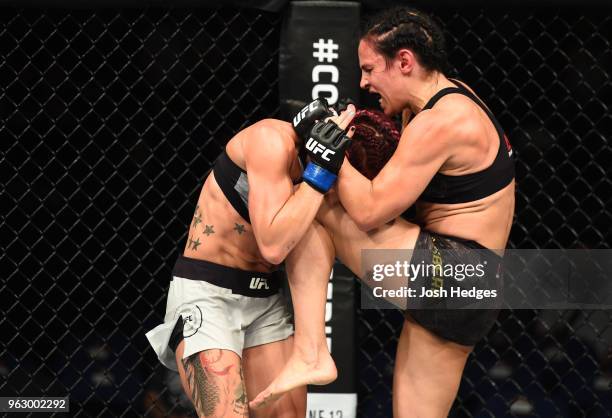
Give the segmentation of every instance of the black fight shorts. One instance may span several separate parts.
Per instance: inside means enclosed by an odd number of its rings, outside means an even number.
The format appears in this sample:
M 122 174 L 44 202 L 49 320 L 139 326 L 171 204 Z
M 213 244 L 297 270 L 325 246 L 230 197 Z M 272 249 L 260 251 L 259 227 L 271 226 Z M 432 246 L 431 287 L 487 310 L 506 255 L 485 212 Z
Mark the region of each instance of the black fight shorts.
M 417 239 L 411 263 L 438 264 L 445 266 L 474 265 L 480 264 L 484 270 L 486 279 L 479 283 L 469 279 L 457 280 L 452 277 L 438 277 L 434 280 L 427 280 L 425 285 L 431 288 L 443 288 L 450 292 L 453 287 L 456 293 L 458 286 L 462 291 L 473 290 L 474 285 L 495 290 L 498 296 L 494 298 L 484 298 L 480 300 L 470 299 L 471 303 L 458 309 L 452 308 L 461 305 L 456 298 L 438 299 L 422 309 L 407 309 L 404 314 L 408 320 L 412 320 L 439 337 L 467 346 L 475 345 L 488 333 L 494 324 L 501 308 L 503 285 L 502 258 L 492 251 L 473 241 L 438 234 L 422 229 Z

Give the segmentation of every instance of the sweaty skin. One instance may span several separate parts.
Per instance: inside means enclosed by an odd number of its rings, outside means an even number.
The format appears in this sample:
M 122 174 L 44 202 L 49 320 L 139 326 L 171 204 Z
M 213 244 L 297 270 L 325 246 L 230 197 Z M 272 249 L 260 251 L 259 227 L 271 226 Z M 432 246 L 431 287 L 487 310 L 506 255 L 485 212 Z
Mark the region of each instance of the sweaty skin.
M 403 114 L 406 125 L 395 153 L 372 181 L 360 174 L 345 158 L 336 186 L 337 194 L 328 193 L 317 218 L 332 241 L 336 256 L 357 275 L 363 278 L 361 255 L 363 249 L 413 249 L 422 226 L 438 233 L 476 241 L 488 248 L 502 253 L 506 245 L 514 213 L 514 180 L 504 188 L 480 200 L 458 204 L 439 204 L 417 201 L 436 173 L 459 175 L 481 171 L 493 163 L 501 142 L 493 124 L 481 108 L 463 95 L 455 94 L 444 96 L 431 110 L 421 111 L 432 96 L 445 87 L 456 87 L 441 72 L 424 70 L 411 50 L 401 48 L 394 58 L 387 60 L 373 49 L 367 40 L 361 39 L 358 52 L 362 71 L 361 88 L 380 95 L 379 103 L 387 115 Z M 408 315 L 400 335 L 394 373 L 393 397 L 394 418 L 447 416 L 456 395 L 467 358 L 473 348 L 441 338 L 413 321 Z M 250 403 L 251 408 L 274 401 L 292 387 L 301 359 L 293 357 L 276 380 Z M 406 221 L 398 216 L 415 203 L 419 225 Z
M 276 265 L 265 259 L 257 244 L 252 225 L 246 222 L 234 209 L 221 190 L 212 171 L 204 183 L 189 230 L 189 234 L 184 252 L 185 257 L 207 260 L 219 264 L 244 270 L 270 272 Z M 292 181 L 300 178 L 302 169 L 298 160 L 296 144 L 299 140 L 290 124 L 279 120 L 263 120 L 252 125 L 241 131 L 228 142 L 227 151 L 233 161 L 243 169 L 246 169 L 244 154 L 244 143 L 254 138 L 260 142 L 268 141 L 283 150 L 285 170 L 288 174 L 283 183 L 289 194 L 293 189 Z M 312 190 L 313 199 L 320 198 L 320 194 Z M 272 135 L 263 136 L 271 131 Z M 286 197 L 284 192 L 281 197 Z
M 441 234 L 452 235 L 475 241 L 490 249 L 503 251 L 506 246 L 513 220 L 515 204 L 515 182 L 513 179 L 509 185 L 495 193 L 479 200 L 464 203 L 450 204 L 433 203 L 421 201 L 416 201 L 417 217 L 417 222 L 427 229 Z M 468 135 L 474 135 L 475 140 L 474 151 L 470 150 L 463 151 L 460 155 L 468 155 L 467 161 L 463 161 L 459 155 L 452 155 L 447 164 L 441 166 L 440 173 L 447 175 L 458 175 L 467 174 L 484 170 L 492 164 L 497 154 L 500 143 L 498 134 L 490 120 L 481 108 L 464 96 L 456 95 L 446 96 L 447 101 L 443 104 L 444 98 L 436 106 L 449 110 L 450 106 L 463 112 L 463 118 L 468 119 L 472 117 L 478 121 L 482 128 L 475 127 Z M 486 155 L 486 158 L 474 158 L 477 154 Z M 469 87 L 464 86 L 474 93 Z
M 420 111 L 437 90 L 455 86 L 440 73 L 428 74 L 418 67 L 407 49 L 405 60 L 397 59 L 388 65 L 396 66 L 395 71 L 388 69 L 385 60 L 373 50 L 369 43 L 362 40 L 359 46 L 360 65 L 362 69 L 361 87 L 381 96 L 380 103 L 386 114 L 400 114 L 408 104 L 414 116 L 403 132 L 397 150 L 379 174 L 371 181 L 361 175 L 346 160 L 342 167 L 337 185 L 340 200 L 348 213 L 363 230 L 369 230 L 379 227 L 396 218 L 407 208 L 416 203 L 418 223 L 431 231 L 476 241 L 488 248 L 498 250 L 505 248 L 513 218 L 514 208 L 514 181 L 501 190 L 480 200 L 457 204 L 444 204 L 416 201 L 437 172 L 448 175 L 461 175 L 481 171 L 492 164 L 500 145 L 500 140 L 493 124 L 482 109 L 467 97 L 457 94 L 446 95 L 431 109 Z M 420 83 L 407 87 L 402 97 L 402 90 L 396 87 L 406 71 L 419 73 Z
M 295 310 L 295 338 L 243 349 L 243 359 L 230 350 L 206 350 L 182 360 L 184 342 L 180 343 L 176 353 L 177 363 L 183 386 L 201 417 L 236 417 L 248 416 L 248 398 L 265 388 L 289 360 L 294 340 L 312 354 L 308 367 L 300 369 L 299 378 L 294 381 L 292 396 L 266 408 L 253 412 L 252 417 L 292 417 L 303 416 L 305 412 L 305 384 L 327 384 L 336 378 L 337 372 L 325 343 L 324 322 L 325 291 L 333 260 L 312 237 L 314 228 L 322 228 L 313 222 L 324 196 L 306 183 L 293 184 L 301 177 L 303 168 L 298 157 L 300 142 L 291 124 L 277 120 L 265 119 L 241 131 L 228 142 L 226 150 L 231 160 L 247 172 L 249 189 L 248 202 L 250 224 L 239 215 L 221 191 L 212 171 L 205 181 L 190 226 L 184 253 L 186 257 L 205 260 L 237 269 L 266 272 L 276 269 L 276 265 L 285 260 L 293 301 L 320 293 L 319 304 L 298 304 L 309 307 L 309 311 Z M 350 107 L 345 113 L 330 118 L 345 130 L 354 115 L 354 107 Z M 317 261 L 323 271 L 317 275 L 321 280 L 311 280 L 312 263 Z
M 252 396 L 276 374 L 289 357 L 293 337 L 286 340 L 245 349 L 242 359 L 233 351 L 216 349 L 203 351 L 183 359 L 184 342 L 180 343 L 177 349 L 176 357 L 183 388 L 192 401 L 199 417 L 249 417 L 247 393 Z M 203 186 L 190 225 L 184 255 L 189 258 L 200 259 L 243 270 L 268 272 L 275 269 L 275 261 L 269 249 L 262 251 L 258 245 L 253 226 L 245 221 L 228 202 L 211 171 Z M 274 181 L 281 183 L 270 194 L 274 198 L 283 199 L 284 205 L 270 206 L 276 216 L 295 197 L 293 183 L 301 174 L 301 169 L 297 156 L 296 145 L 299 141 L 290 124 L 275 120 L 263 120 L 241 131 L 229 141 L 226 149 L 231 159 L 244 169 L 247 164 L 245 156 L 259 158 L 259 149 L 250 149 L 246 142 L 251 141 L 263 150 L 267 147 L 274 147 L 274 154 L 270 159 L 278 163 L 278 171 L 270 170 Z M 305 410 L 305 390 L 299 387 L 281 404 L 274 405 L 253 415 L 257 417 L 302 415 Z M 248 176 L 250 189 L 254 190 L 257 198 L 257 190 L 267 187 L 266 181 L 253 176 Z M 316 200 L 320 194 L 304 187 L 300 195 L 303 199 L 310 194 Z M 262 364 L 258 359 L 273 356 L 279 361 L 275 364 Z M 257 222 L 265 217 L 256 210 L 250 212 L 251 220 Z M 259 228 L 264 235 L 275 231 L 270 228 Z M 251 376 L 247 382 L 244 378 L 245 374 Z M 291 245 L 283 241 L 281 245 Z
M 301 177 L 302 170 L 297 151 L 300 141 L 289 123 L 272 119 L 264 119 L 238 133 L 228 143 L 226 149 L 232 161 L 248 173 L 249 191 L 248 207 L 252 225 L 247 224 L 226 199 L 212 173 L 208 177 L 201 192 L 191 225 L 184 255 L 188 257 L 203 259 L 231 267 L 247 270 L 268 271 L 284 260 L 310 226 L 323 199 L 323 195 L 304 182 L 294 187 L 294 182 Z M 344 129 L 353 117 L 355 110 L 352 104 L 347 111 L 331 119 Z

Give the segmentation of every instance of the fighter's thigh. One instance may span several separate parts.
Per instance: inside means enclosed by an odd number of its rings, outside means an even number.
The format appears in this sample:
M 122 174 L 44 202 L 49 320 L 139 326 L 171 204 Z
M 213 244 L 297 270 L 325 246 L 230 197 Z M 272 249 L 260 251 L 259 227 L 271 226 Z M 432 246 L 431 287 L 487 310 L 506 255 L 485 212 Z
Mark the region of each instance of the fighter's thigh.
M 361 250 L 366 249 L 410 249 L 414 248 L 420 229 L 418 225 L 408 222 L 400 217 L 378 228 L 368 231 L 362 231 L 345 210 L 338 200 L 335 193 L 328 192 L 315 219 L 325 228 L 332 239 L 337 256 L 352 272 L 363 278 L 361 262 Z
M 248 405 L 241 361 L 240 357 L 233 351 L 217 349 L 204 350 L 183 360 L 184 340 L 178 346 L 176 352 L 176 361 L 183 388 L 191 400 L 197 413 L 200 418 L 222 417 L 241 418 L 248 417 Z
M 406 320 L 401 333 L 396 356 L 393 384 L 393 402 L 394 418 L 422 417 L 429 418 L 447 417 L 456 396 L 465 364 L 472 347 L 462 345 L 440 338 L 414 322 Z
M 243 353 L 244 371 L 247 392 L 249 399 L 253 399 L 256 395 L 266 388 L 280 372 L 290 357 L 293 344 L 293 336 L 284 340 L 252 347 L 245 349 Z M 306 387 L 300 387 L 288 393 L 267 407 L 251 411 L 251 418 L 303 418 L 306 414 Z

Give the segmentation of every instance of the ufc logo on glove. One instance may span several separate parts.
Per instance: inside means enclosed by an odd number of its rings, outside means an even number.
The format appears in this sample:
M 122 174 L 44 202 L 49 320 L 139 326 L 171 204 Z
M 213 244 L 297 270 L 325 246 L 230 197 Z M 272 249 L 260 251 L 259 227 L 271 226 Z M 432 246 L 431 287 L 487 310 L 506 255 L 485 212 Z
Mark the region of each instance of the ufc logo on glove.
M 330 162 L 329 155 L 334 155 L 335 151 L 328 149 L 314 139 L 310 137 L 306 145 L 306 149 L 312 152 L 313 156 L 319 153 L 323 153 L 322 154 L 321 158 Z
M 293 121 L 293 126 L 296 127 L 302 120 L 306 115 L 308 113 L 314 113 L 317 107 L 317 102 L 312 102 L 307 106 L 302 109 L 299 113 L 294 116 Z

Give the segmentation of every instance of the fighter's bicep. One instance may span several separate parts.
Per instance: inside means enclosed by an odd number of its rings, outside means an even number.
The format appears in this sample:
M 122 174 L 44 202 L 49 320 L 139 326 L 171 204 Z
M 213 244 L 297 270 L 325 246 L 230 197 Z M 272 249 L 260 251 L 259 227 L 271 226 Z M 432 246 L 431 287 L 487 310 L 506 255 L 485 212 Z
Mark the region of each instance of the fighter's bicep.
M 400 214 L 413 204 L 425 189 L 433 177 L 440 169 L 448 157 L 448 153 L 445 147 L 445 130 L 441 127 L 424 124 L 404 132 L 395 152 L 379 174 L 373 181 L 373 189 L 387 209 L 387 217 L 391 218 Z

